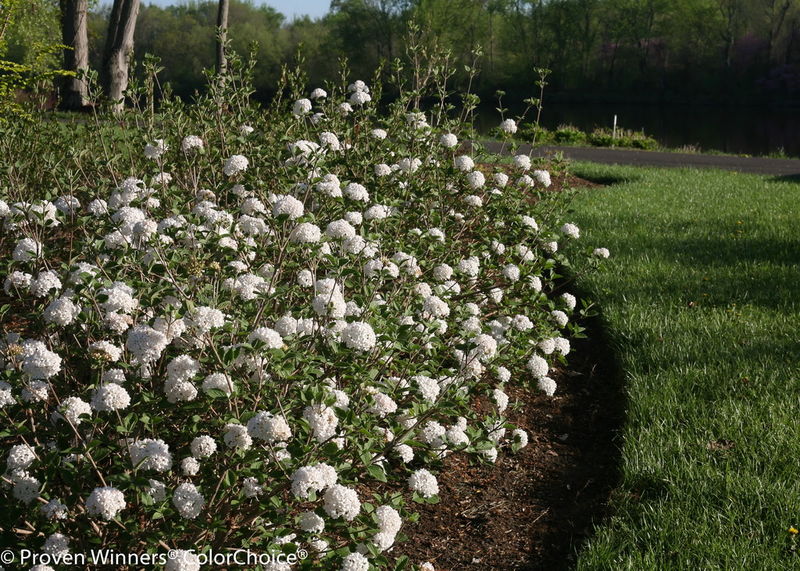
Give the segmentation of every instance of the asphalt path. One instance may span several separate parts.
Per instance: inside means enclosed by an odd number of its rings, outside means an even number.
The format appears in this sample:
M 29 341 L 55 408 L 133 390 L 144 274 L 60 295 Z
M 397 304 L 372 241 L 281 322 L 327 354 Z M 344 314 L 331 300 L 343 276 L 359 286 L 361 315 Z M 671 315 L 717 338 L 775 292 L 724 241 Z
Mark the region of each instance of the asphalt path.
M 533 156 L 550 156 L 558 152 L 570 160 L 623 165 L 665 167 L 708 168 L 800 179 L 800 159 L 788 159 L 683 153 L 590 147 L 539 146 L 534 149 Z M 492 141 L 482 143 L 489 152 L 498 153 L 503 149 L 502 143 Z M 527 155 L 530 151 L 530 145 L 522 145 L 517 152 Z

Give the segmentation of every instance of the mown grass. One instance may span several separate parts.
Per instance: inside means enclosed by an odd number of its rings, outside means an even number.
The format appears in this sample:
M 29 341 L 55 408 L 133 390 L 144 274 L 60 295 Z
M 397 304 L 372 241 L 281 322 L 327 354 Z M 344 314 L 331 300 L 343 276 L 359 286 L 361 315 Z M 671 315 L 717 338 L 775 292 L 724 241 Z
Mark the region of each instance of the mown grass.
M 589 245 L 609 247 L 613 256 L 599 271 L 580 280 L 583 289 L 599 301 L 615 355 L 624 374 L 627 417 L 621 441 L 620 484 L 611 501 L 612 514 L 579 555 L 578 569 L 800 569 L 800 556 L 793 548 L 796 538 L 788 529 L 800 523 L 800 429 L 800 193 L 800 183 L 718 171 L 644 169 L 580 164 L 574 168 L 580 176 L 613 184 L 603 189 L 580 192 L 573 204 L 573 216 Z

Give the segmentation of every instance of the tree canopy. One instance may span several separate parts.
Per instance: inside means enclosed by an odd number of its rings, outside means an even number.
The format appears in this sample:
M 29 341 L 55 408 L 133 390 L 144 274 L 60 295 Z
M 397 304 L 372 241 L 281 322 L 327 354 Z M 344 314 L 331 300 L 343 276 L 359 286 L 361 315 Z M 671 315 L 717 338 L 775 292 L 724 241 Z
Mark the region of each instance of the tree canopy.
M 476 87 L 479 93 L 492 94 L 498 89 L 528 97 L 532 90 L 535 67 L 551 68 L 549 94 L 575 100 L 747 101 L 768 99 L 786 102 L 797 101 L 800 84 L 800 7 L 797 0 L 332 0 L 329 14 L 318 20 L 303 18 L 290 21 L 270 7 L 255 4 L 252 0 L 230 0 L 229 35 L 232 50 L 244 54 L 257 42 L 255 77 L 256 96 L 267 100 L 277 86 L 281 66 L 301 54 L 311 82 L 321 85 L 337 77 L 340 59 L 346 58 L 354 76 L 369 78 L 381 61 L 406 60 L 406 38 L 410 21 L 419 24 L 423 45 L 448 49 L 457 70 L 455 82 L 468 80 L 464 67 L 472 62 L 474 47 L 481 46 L 483 55 Z M 147 53 L 159 57 L 163 68 L 160 81 L 170 83 L 174 93 L 187 99 L 205 86 L 203 70 L 214 66 L 217 1 L 205 0 L 167 7 L 141 6 L 136 29 L 135 56 L 140 63 Z M 35 0 L 36 10 L 30 10 L 6 32 L 7 58 L 24 62 L 29 39 L 57 33 L 57 1 Z M 89 27 L 92 67 L 98 67 L 110 10 L 101 6 L 92 12 Z

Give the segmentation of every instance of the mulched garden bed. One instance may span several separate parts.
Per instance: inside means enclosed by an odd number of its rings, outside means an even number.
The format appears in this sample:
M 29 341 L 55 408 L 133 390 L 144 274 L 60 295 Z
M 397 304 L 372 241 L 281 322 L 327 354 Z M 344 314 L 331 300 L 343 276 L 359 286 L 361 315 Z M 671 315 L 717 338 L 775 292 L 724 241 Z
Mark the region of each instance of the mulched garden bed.
M 431 562 L 437 571 L 567 569 L 573 566 L 577 549 L 591 535 L 593 526 L 606 516 L 609 496 L 618 479 L 619 446 L 618 434 L 623 421 L 625 404 L 617 368 L 604 337 L 598 317 L 584 323 L 588 339 L 572 340 L 569 368 L 551 376 L 559 383 L 556 395 L 548 397 L 535 388 L 535 381 L 528 379 L 531 388 L 521 388 L 521 379 L 506 388 L 511 404 L 508 413 L 508 420 L 529 432 L 529 445 L 515 455 L 504 449 L 494 465 L 469 461 L 464 455 L 455 454 L 445 459 L 444 467 L 439 475 L 440 503 L 433 505 L 417 505 L 420 521 L 403 527 L 408 539 L 393 549 L 393 556 L 408 555 L 412 563 Z M 568 174 L 554 176 L 550 190 L 601 186 Z
M 471 463 L 462 455 L 449 456 L 439 477 L 440 503 L 435 505 L 419 505 L 420 521 L 403 529 L 410 539 L 396 547 L 394 555 L 407 554 L 414 563 L 430 561 L 438 571 L 482 570 L 563 569 L 572 567 L 575 551 L 592 532 L 593 525 L 604 517 L 610 492 L 616 483 L 619 454 L 617 435 L 623 419 L 624 403 L 617 371 L 595 325 L 587 329 L 590 338 L 573 342 L 572 367 L 554 376 L 559 386 L 554 397 L 548 397 L 536 389 L 506 388 L 512 403 L 516 401 L 522 406 L 508 415 L 510 420 L 529 432 L 529 445 L 517 454 L 501 453 L 495 465 Z

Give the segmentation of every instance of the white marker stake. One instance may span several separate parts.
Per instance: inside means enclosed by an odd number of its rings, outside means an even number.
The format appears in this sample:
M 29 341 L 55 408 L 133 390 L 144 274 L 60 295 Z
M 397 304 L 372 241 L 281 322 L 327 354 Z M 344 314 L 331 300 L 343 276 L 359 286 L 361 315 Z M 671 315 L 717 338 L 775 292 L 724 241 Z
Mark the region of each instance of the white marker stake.
M 613 123 L 613 129 L 612 138 L 615 139 L 616 139 L 617 120 L 617 116 L 615 113 Z

